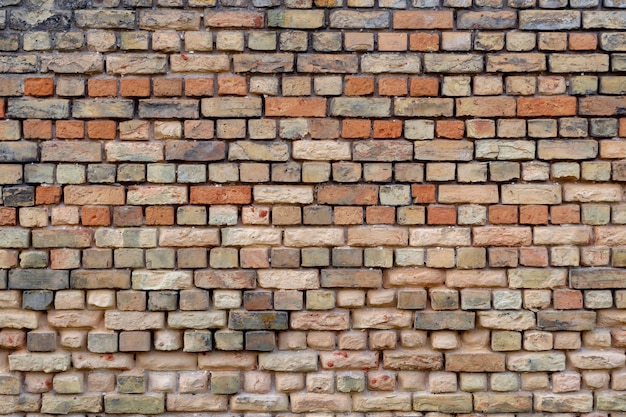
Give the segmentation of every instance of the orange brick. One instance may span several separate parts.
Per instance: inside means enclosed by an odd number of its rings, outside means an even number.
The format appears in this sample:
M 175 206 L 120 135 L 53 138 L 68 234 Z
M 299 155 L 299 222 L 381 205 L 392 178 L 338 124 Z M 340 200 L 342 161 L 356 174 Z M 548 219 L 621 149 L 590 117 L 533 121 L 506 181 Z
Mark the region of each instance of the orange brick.
M 124 78 L 120 80 L 120 95 L 124 97 L 150 97 L 150 78 Z
M 452 29 L 454 17 L 452 11 L 432 11 L 421 10 L 417 11 L 398 11 L 394 12 L 393 21 L 393 25 L 394 29 Z
M 72 120 L 62 120 L 56 122 L 56 137 L 60 139 L 80 139 L 84 138 L 84 121 Z
M 370 95 L 374 93 L 374 77 L 349 76 L 345 78 L 345 90 L 344 92 L 346 96 L 359 96 Z
M 89 139 L 96 139 L 111 140 L 116 138 L 117 132 L 117 122 L 110 120 L 93 120 L 87 122 L 87 132 Z
M 548 206 L 540 205 L 525 205 L 520 207 L 520 214 L 519 212 L 520 220 L 520 224 L 532 224 L 530 225 L 547 224 L 548 222 Z
M 492 224 L 516 224 L 518 221 L 518 217 L 517 206 L 499 205 L 495 205 L 493 206 L 489 206 L 489 222 Z
M 373 126 L 373 132 L 374 138 L 400 138 L 402 134 L 402 121 L 395 121 L 375 120 Z
M 595 50 L 597 46 L 597 35 L 592 33 L 570 33 L 568 41 L 569 41 L 569 49 L 574 51 L 583 50 Z
M 407 51 L 407 33 L 378 33 L 378 50 L 383 51 Z
M 271 117 L 326 117 L 326 99 L 322 98 L 305 98 L 299 97 L 295 98 L 287 97 L 271 97 L 265 99 L 265 115 Z
M 342 137 L 345 138 L 356 139 L 360 139 L 369 138 L 371 134 L 371 123 L 369 120 L 351 119 L 346 119 L 342 121 Z
M 0 207 L 0 226 L 11 226 L 16 225 L 17 219 L 17 212 L 16 208 Z
M 23 121 L 23 134 L 26 139 L 52 139 L 52 122 L 49 120 L 29 119 Z
M 618 135 L 621 137 L 626 137 L 626 118 L 623 118 L 619 120 L 619 130 Z
M 367 224 L 395 224 L 395 207 L 379 206 L 368 206 L 366 209 L 366 220 Z
M 214 96 L 214 82 L 213 78 L 187 78 L 185 81 L 185 95 L 190 97 L 207 96 Z
M 363 224 L 363 207 L 334 207 L 334 223 L 338 225 L 352 225 Z
M 247 93 L 247 86 L 246 77 L 236 76 L 234 77 L 222 77 L 218 78 L 218 95 L 228 95 L 245 96 Z
M 413 198 L 415 203 L 432 203 L 436 202 L 436 187 L 433 185 L 423 185 L 413 184 L 411 189 Z
M 456 225 L 456 208 L 453 206 L 440 206 L 432 205 L 427 207 L 427 224 L 434 225 Z
M 583 299 L 582 292 L 578 290 L 566 289 L 555 289 L 553 293 L 553 298 L 554 308 L 558 310 L 583 309 Z
M 580 207 L 576 205 L 564 205 L 560 206 L 555 206 L 551 207 L 550 212 L 550 219 L 552 224 L 575 224 L 580 223 Z
M 52 96 L 54 93 L 54 82 L 52 78 L 26 78 L 24 81 L 24 95 L 29 96 L 39 96 L 37 97 Z
M 91 97 L 113 97 L 117 96 L 117 79 L 88 79 L 88 95 Z
M 440 42 L 439 35 L 435 33 L 416 33 L 410 35 L 409 40 L 409 48 L 411 51 L 430 52 L 438 51 L 440 46 Z
M 576 97 L 562 96 L 556 96 L 554 97 L 520 97 L 517 101 L 517 115 L 523 117 L 538 117 L 561 116 L 572 116 L 576 115 L 577 109 L 577 101 Z
M 4 99 L 0 99 L 0 118 L 4 118 L 5 116 L 6 103 Z
M 146 225 L 173 225 L 174 223 L 175 212 L 173 207 L 149 206 L 151 207 L 146 207 Z
M 35 199 L 37 205 L 55 204 L 59 204 L 61 200 L 62 190 L 61 186 L 36 186 L 36 192 Z
M 182 78 L 157 78 L 153 80 L 153 92 L 155 96 L 166 97 L 177 97 L 182 95 Z
M 403 96 L 407 95 L 408 91 L 407 84 L 407 78 L 403 77 L 381 77 L 378 82 L 378 91 L 379 95 L 384 96 Z
M 88 226 L 108 226 L 111 224 L 110 211 L 109 207 L 84 206 L 81 211 L 81 221 L 83 225 Z
M 543 267 L 548 266 L 548 253 L 547 248 L 543 247 L 526 247 L 524 248 L 520 248 L 519 253 L 519 260 L 521 265 L 535 267 Z
M 447 120 L 438 120 L 436 123 L 436 135 L 439 137 L 451 139 L 462 139 L 464 135 L 465 124 L 463 121 Z
M 190 189 L 190 204 L 249 204 L 252 200 L 252 190 L 250 186 L 192 186 Z
M 411 78 L 410 83 L 410 95 L 414 97 L 434 97 L 438 96 L 439 92 L 439 81 L 437 78 L 429 77 L 424 77 L 422 78 Z

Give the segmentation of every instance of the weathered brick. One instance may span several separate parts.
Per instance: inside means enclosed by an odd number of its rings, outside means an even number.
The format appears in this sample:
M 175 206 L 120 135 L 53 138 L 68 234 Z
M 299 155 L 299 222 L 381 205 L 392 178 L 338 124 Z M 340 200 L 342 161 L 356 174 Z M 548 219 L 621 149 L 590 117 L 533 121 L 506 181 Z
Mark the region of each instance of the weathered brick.
M 211 12 L 205 13 L 204 18 L 205 25 L 211 27 L 217 27 L 222 28 L 226 27 L 231 28 L 263 28 L 264 18 L 263 13 L 247 11 L 234 11 L 232 12 Z
M 147 10 L 139 12 L 139 28 L 150 30 L 179 30 L 183 31 L 188 30 L 198 30 L 200 27 L 201 13 L 191 10 L 163 9 L 161 10 Z
M 581 12 L 570 10 L 524 10 L 519 12 L 519 28 L 525 30 L 560 30 L 575 29 L 581 27 Z
M 269 27 L 289 28 L 298 29 L 316 29 L 322 27 L 324 24 L 324 16 L 325 14 L 323 10 L 269 10 L 267 16 Z
M 104 64 L 103 56 L 99 53 L 81 53 L 79 54 L 65 54 L 45 55 L 41 57 L 41 72 L 51 72 L 59 74 L 91 74 L 102 73 L 104 70 Z
M 172 73 L 214 73 L 228 71 L 230 68 L 230 58 L 226 55 L 201 55 L 170 55 L 170 65 Z M 146 58 L 151 60 L 152 68 L 146 68 L 144 73 L 161 73 L 165 72 L 166 61 L 166 57 L 159 54 L 158 56 Z M 138 64 L 137 71 L 140 71 L 140 63 L 143 59 L 139 58 L 137 64 Z
M 333 116 L 356 117 L 385 117 L 390 116 L 390 112 L 391 100 L 386 98 L 372 98 L 340 97 L 331 99 L 330 108 L 330 115 Z
M 424 67 L 426 73 L 478 73 L 484 70 L 484 60 L 483 56 L 476 54 L 428 54 L 424 56 Z
M 549 311 L 539 311 L 537 314 L 537 328 L 542 330 L 551 331 L 582 331 L 593 330 L 596 326 L 596 313 L 591 311 L 586 311 L 571 313 L 573 312 Z
M 421 72 L 421 61 L 417 55 L 411 54 L 372 54 L 364 54 L 361 59 L 361 68 L 362 72 L 375 74 L 392 73 L 402 73 L 417 74 Z
M 167 56 L 159 54 L 147 54 L 131 53 L 133 54 L 116 55 L 112 54 L 106 56 L 106 66 L 108 74 L 121 75 L 138 75 L 161 74 L 166 72 Z
M 9 16 L 9 28 L 16 30 L 39 31 L 66 31 L 70 29 L 71 23 L 71 11 L 37 10 L 17 10 L 12 10 Z
M 246 53 L 233 56 L 233 68 L 236 73 L 244 72 L 261 73 L 292 72 L 294 65 L 294 55 L 286 53 L 276 54 L 244 54 Z M 223 69 L 227 70 L 228 68 Z
M 69 117 L 69 100 L 61 99 L 46 99 L 24 98 L 9 98 L 8 101 L 6 115 L 10 117 L 21 119 L 64 119 Z
M 336 331 L 349 329 L 349 317 L 347 312 L 292 312 L 290 320 L 290 327 L 296 330 Z
M 452 29 L 454 16 L 452 11 L 423 11 L 397 11 L 393 13 L 393 25 L 394 29 Z
M 106 413 L 119 414 L 131 414 L 135 413 L 150 414 L 159 414 L 165 412 L 165 396 L 162 394 L 153 394 L 137 396 L 130 394 L 113 394 L 109 393 L 104 396 L 104 409 Z
M 488 413 L 507 413 L 528 412 L 532 411 L 532 394 L 528 393 L 520 393 L 516 394 L 510 393 L 476 393 L 474 396 L 474 407 L 476 411 Z

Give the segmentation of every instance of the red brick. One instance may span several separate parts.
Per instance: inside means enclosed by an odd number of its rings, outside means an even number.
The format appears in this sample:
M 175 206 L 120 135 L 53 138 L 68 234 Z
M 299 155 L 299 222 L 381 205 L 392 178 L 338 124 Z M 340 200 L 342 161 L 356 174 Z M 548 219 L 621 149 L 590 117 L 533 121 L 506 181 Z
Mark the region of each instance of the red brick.
M 218 78 L 218 95 L 228 95 L 245 96 L 247 93 L 247 82 L 245 77 L 239 76 L 233 77 L 222 77 Z
M 153 80 L 153 95 L 160 97 L 178 97 L 182 95 L 183 88 L 182 87 L 182 78 L 157 78 Z
M 11 226 L 16 225 L 17 219 L 17 212 L 16 208 L 0 207 L 0 226 Z
M 489 222 L 492 224 L 516 224 L 518 221 L 518 217 L 517 206 L 499 205 L 495 205 L 493 206 L 489 206 Z
M 548 266 L 548 250 L 544 247 L 525 247 L 519 249 L 519 260 L 520 264 L 524 266 L 537 267 L 543 267 Z
M 52 122 L 48 120 L 28 119 L 23 121 L 23 134 L 26 139 L 52 139 Z
M 411 51 L 430 52 L 438 51 L 440 46 L 440 42 L 439 35 L 435 33 L 416 33 L 409 36 L 409 48 Z
M 173 207 L 168 207 L 153 206 L 149 207 L 146 207 L 146 225 L 174 225 L 175 212 Z
M 149 97 L 151 89 L 150 88 L 150 78 L 124 78 L 120 80 L 120 95 L 124 97 Z
M 110 120 L 92 120 L 87 122 L 87 132 L 89 139 L 94 139 L 111 140 L 116 138 L 117 132 L 117 122 Z
M 411 78 L 410 83 L 410 96 L 415 97 L 434 97 L 438 96 L 439 92 L 439 81 L 437 78 L 429 77 L 417 77 L 415 78 Z
M 436 186 L 432 185 L 423 185 L 413 184 L 411 189 L 413 198 L 415 203 L 432 203 L 436 202 Z
M 113 97 L 117 96 L 117 79 L 92 79 L 94 78 L 88 80 L 88 95 L 91 97 Z
M 322 98 L 301 98 L 274 97 L 265 99 L 265 115 L 269 117 L 326 117 L 326 99 Z
M 378 82 L 378 94 L 382 96 L 403 96 L 407 95 L 408 91 L 407 84 L 407 77 L 381 77 Z
M 6 102 L 4 99 L 0 99 L 0 118 L 4 118 L 5 116 Z
M 521 117 L 539 117 L 562 116 L 572 116 L 576 115 L 577 109 L 577 101 L 576 97 L 562 96 L 556 97 L 520 97 L 517 101 L 517 114 Z
M 580 223 L 580 207 L 576 205 L 565 205 L 561 206 L 555 206 L 551 207 L 550 212 L 550 219 L 552 224 L 576 224 Z
M 54 93 L 54 80 L 51 78 L 26 78 L 24 81 L 24 95 L 29 96 L 35 96 L 39 97 L 52 96 Z
M 438 120 L 436 123 L 436 136 L 438 137 L 450 139 L 462 139 L 464 135 L 465 124 L 463 121 L 449 120 Z
M 520 224 L 529 224 L 533 225 L 546 224 L 548 223 L 548 206 L 540 205 L 525 205 L 520 207 Z
M 371 133 L 371 123 L 369 120 L 351 119 L 346 119 L 342 121 L 342 132 L 341 136 L 344 138 L 353 139 L 365 139 L 370 137 Z
M 366 209 L 366 224 L 395 224 L 395 207 L 379 206 L 367 206 Z
M 574 51 L 585 50 L 595 50 L 597 46 L 597 35 L 592 33 L 569 33 L 569 49 Z
M 346 76 L 345 79 L 345 85 L 344 94 L 347 96 L 359 96 L 370 95 L 374 93 L 374 77 L 358 76 Z
M 583 309 L 583 300 L 582 291 L 569 289 L 555 289 L 553 293 L 553 298 L 554 308 L 558 310 Z
M 249 204 L 252 200 L 252 190 L 250 186 L 194 186 L 190 188 L 190 204 Z
M 74 120 L 61 120 L 56 122 L 56 137 L 59 139 L 84 139 L 84 121 Z
M 210 96 L 214 95 L 214 78 L 187 78 L 185 81 L 185 95 L 191 97 Z
M 54 204 L 59 204 L 61 200 L 62 190 L 61 186 L 37 186 L 36 191 L 36 205 Z
M 619 131 L 618 135 L 621 137 L 626 137 L 626 118 L 621 118 L 619 121 Z
M 110 211 L 109 207 L 104 207 L 86 206 L 81 209 L 81 221 L 83 225 L 88 226 L 108 226 L 111 224 Z
M 402 121 L 395 121 L 375 120 L 373 126 L 373 132 L 374 138 L 400 138 L 402 134 Z
M 453 206 L 443 206 L 431 205 L 427 207 L 427 224 L 434 225 L 456 225 L 456 208 Z

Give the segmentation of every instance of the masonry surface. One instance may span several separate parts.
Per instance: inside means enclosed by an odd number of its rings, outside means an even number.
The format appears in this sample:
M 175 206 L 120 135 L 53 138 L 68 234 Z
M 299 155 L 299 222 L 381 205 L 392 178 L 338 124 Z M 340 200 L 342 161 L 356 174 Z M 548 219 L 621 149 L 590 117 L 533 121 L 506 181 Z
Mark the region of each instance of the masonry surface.
M 626 0 L 351 0 L 0 0 L 0 414 L 144 415 L 285 416 L 419 417 L 456 415 L 624 417 L 626 410 L 626 209 L 623 186 L 626 176 Z

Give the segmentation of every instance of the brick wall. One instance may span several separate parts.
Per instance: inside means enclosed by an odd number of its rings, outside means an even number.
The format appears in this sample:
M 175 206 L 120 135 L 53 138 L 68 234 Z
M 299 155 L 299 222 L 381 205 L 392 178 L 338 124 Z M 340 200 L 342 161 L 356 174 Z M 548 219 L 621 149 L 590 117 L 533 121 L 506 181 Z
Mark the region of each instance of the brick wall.
M 0 0 L 0 414 L 64 414 L 277 415 L 400 417 L 482 413 L 604 417 L 626 416 L 626 211 L 622 185 L 626 178 L 626 1 L 620 0 L 416 0 L 117 0 Z

